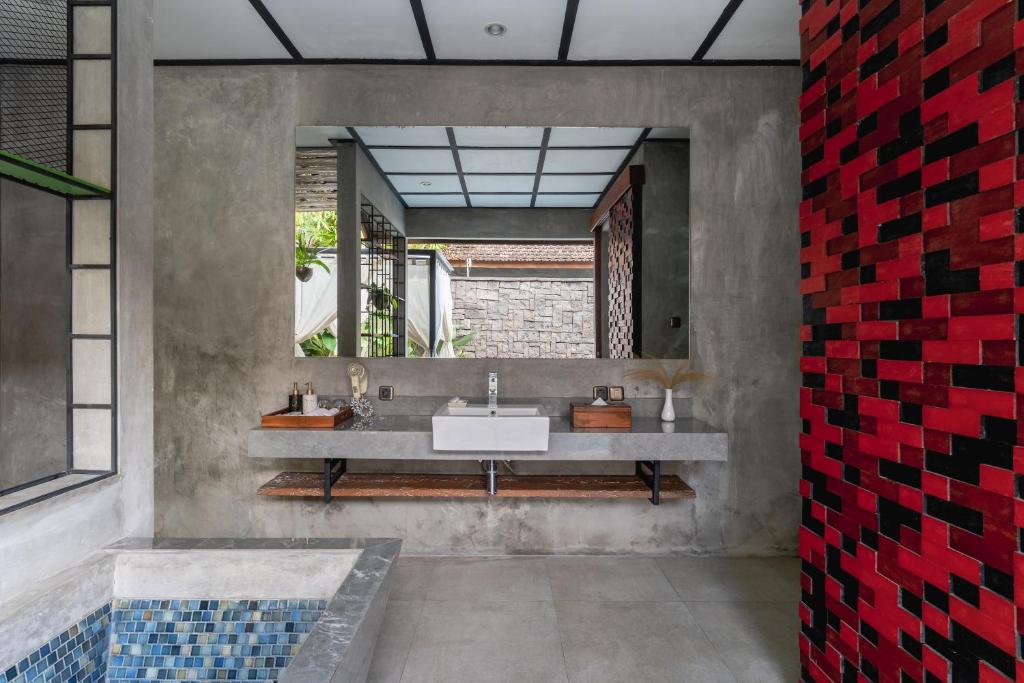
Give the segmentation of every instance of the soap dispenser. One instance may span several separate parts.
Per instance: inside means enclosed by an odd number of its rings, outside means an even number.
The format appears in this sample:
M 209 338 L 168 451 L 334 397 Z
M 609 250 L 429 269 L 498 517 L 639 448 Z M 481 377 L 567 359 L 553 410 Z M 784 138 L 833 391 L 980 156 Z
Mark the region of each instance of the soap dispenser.
M 311 382 L 306 384 L 306 391 L 302 398 L 302 413 L 307 415 L 316 411 L 318 407 L 318 397 L 314 390 Z
M 293 382 L 293 387 L 288 399 L 288 413 L 298 413 L 302 411 L 302 400 L 298 382 Z

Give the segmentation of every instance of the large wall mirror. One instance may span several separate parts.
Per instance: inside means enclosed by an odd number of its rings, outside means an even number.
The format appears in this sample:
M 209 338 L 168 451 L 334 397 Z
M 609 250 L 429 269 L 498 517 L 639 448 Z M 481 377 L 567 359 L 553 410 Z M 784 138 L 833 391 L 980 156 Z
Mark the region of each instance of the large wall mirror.
M 459 358 L 684 358 L 688 356 L 689 194 L 689 143 L 686 129 L 563 127 L 443 127 L 333 126 L 296 129 L 294 264 L 295 301 L 294 350 L 296 356 Z

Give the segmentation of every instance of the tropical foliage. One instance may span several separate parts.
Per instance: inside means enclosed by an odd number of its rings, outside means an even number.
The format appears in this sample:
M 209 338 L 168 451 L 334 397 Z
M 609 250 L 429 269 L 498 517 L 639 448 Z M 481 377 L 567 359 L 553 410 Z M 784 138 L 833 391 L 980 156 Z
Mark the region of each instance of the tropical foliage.
M 319 257 L 320 250 L 337 246 L 337 211 L 317 211 L 315 212 L 295 212 L 295 267 L 297 272 L 304 268 L 312 266 L 319 266 L 329 273 L 331 268 Z
M 337 344 L 336 336 L 328 328 L 324 330 L 305 341 L 300 344 L 303 352 L 306 357 L 326 357 L 335 355 Z

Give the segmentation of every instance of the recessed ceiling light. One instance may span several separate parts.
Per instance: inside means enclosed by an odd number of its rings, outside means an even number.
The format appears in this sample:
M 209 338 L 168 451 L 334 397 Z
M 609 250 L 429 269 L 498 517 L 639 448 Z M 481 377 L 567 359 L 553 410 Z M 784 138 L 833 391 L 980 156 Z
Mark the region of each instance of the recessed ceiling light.
M 485 33 L 493 37 L 500 37 L 507 33 L 507 28 L 504 24 L 493 22 L 485 25 L 484 29 Z
M 428 187 L 432 185 L 432 182 L 428 180 L 424 180 L 419 182 L 419 184 L 424 187 Z

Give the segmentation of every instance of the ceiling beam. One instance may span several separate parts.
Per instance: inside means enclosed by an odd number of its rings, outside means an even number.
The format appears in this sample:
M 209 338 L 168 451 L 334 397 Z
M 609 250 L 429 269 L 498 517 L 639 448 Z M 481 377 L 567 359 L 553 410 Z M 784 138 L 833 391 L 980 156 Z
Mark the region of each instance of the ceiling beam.
M 600 194 L 595 206 L 599 206 L 602 201 L 629 166 L 631 161 L 643 143 L 651 133 L 652 128 L 645 128 L 640 134 L 634 144 L 630 149 L 625 158 L 609 180 L 607 184 Z
M 700 46 L 693 56 L 693 61 L 698 61 L 702 60 L 724 29 L 741 4 L 742 0 L 730 0 Z
M 388 176 L 380 166 L 354 127 L 349 126 L 345 128 L 349 133 L 353 141 L 357 145 L 397 199 L 401 203 L 404 208 L 409 208 L 401 194 L 396 189 Z M 331 143 L 336 146 L 336 143 L 349 142 L 348 140 L 333 140 L 332 138 Z
M 467 207 L 472 207 L 472 205 L 468 191 L 459 154 L 458 146 L 456 140 L 453 127 L 446 127 L 446 131 L 459 180 Z
M 436 57 L 431 38 L 423 7 L 421 0 L 410 0 L 410 4 L 414 17 L 421 41 L 423 49 L 427 62 L 434 62 Z
M 551 127 L 545 127 L 542 136 L 541 146 L 538 157 L 538 161 L 530 204 L 531 208 L 535 207 L 544 164 L 549 141 L 551 133 Z
M 578 8 L 579 0 L 567 0 L 565 13 L 558 55 L 558 60 L 561 62 L 567 61 Z
M 301 54 L 261 0 L 248 0 L 252 6 L 293 59 L 299 60 L 303 59 Z

